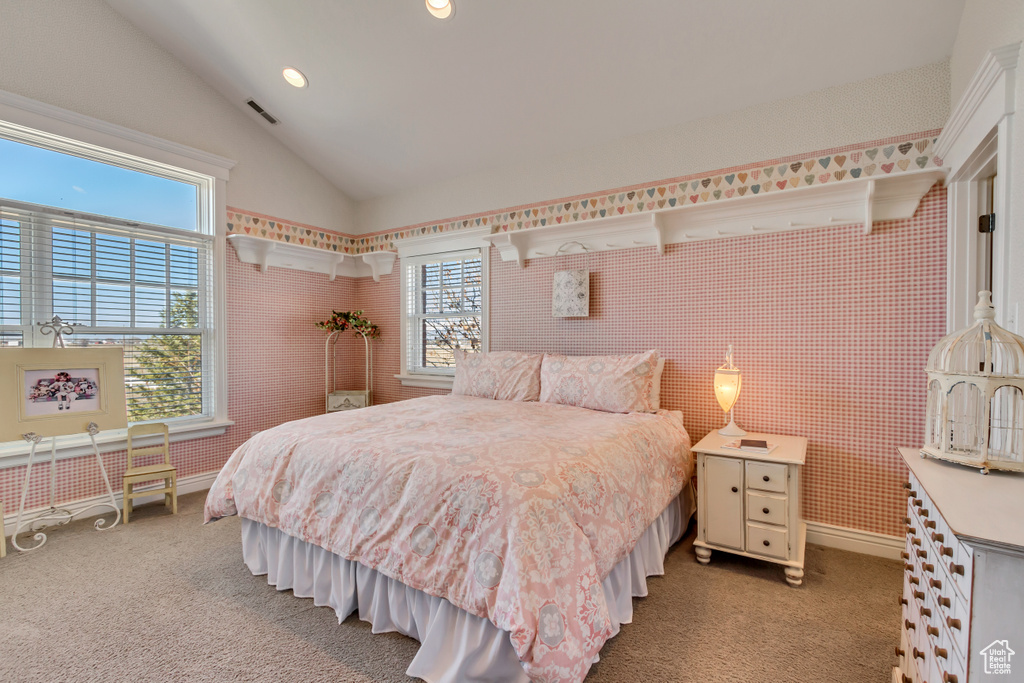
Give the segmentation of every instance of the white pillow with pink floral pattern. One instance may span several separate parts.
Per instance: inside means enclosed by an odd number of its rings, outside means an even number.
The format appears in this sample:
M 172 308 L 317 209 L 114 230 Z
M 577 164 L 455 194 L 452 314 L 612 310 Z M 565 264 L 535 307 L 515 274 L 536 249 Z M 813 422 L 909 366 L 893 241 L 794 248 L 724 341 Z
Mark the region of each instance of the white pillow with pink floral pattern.
M 529 401 L 538 401 L 540 393 L 540 372 L 543 355 L 506 351 L 500 351 L 485 353 L 467 353 L 461 350 L 456 350 L 456 370 L 452 393 L 498 400 Z
M 647 412 L 657 409 L 652 404 L 652 391 L 659 358 L 658 351 L 649 351 L 641 354 L 609 356 L 583 356 L 545 355 L 541 368 L 541 382 L 540 401 L 563 404 L 616 413 Z

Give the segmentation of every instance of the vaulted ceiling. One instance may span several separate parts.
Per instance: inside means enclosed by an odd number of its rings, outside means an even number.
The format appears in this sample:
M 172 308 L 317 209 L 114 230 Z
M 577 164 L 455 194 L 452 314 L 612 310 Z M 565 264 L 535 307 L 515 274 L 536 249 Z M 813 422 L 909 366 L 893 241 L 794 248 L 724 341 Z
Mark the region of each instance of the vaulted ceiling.
M 614 139 L 942 60 L 951 53 L 964 0 L 503 0 L 456 0 L 456 16 L 445 22 L 432 18 L 419 0 L 107 0 L 111 6 L 153 38 L 355 200 L 371 198 L 489 168 L 551 156 Z M 289 87 L 280 74 L 285 66 L 298 67 L 309 79 L 307 89 Z M 281 121 L 268 125 L 246 106 L 251 97 Z

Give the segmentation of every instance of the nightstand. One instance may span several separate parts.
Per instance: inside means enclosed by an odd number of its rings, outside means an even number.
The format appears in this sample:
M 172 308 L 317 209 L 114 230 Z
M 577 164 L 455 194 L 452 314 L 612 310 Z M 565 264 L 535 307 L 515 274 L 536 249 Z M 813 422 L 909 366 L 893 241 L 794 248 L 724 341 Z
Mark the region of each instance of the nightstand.
M 698 562 L 709 564 L 712 550 L 719 550 L 784 565 L 787 583 L 796 587 L 802 583 L 807 525 L 800 520 L 800 468 L 805 462 L 807 438 L 768 434 L 749 434 L 743 438 L 764 440 L 777 446 L 767 454 L 722 448 L 737 437 L 726 437 L 713 430 L 692 449 L 697 455 L 698 493 L 698 515 L 697 538 L 694 542 Z

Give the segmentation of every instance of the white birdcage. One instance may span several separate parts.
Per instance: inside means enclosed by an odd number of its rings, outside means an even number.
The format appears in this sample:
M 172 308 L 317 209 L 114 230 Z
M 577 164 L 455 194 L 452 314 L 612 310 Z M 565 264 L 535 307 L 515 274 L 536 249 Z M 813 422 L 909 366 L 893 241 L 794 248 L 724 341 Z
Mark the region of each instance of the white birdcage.
M 976 322 L 970 327 L 944 337 L 930 353 L 927 365 L 928 384 L 925 444 L 921 454 L 980 468 L 983 474 L 991 469 L 1024 471 L 1024 339 L 1000 327 L 994 322 L 995 314 L 990 292 L 982 291 L 974 312 Z

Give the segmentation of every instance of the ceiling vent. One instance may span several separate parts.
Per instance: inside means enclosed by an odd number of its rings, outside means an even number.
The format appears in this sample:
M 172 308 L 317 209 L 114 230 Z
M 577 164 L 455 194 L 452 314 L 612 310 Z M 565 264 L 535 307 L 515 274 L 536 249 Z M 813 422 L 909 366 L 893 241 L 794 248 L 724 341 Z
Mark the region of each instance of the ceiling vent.
M 246 101 L 248 105 L 263 118 L 271 124 L 275 125 L 279 123 L 279 120 L 265 110 L 257 103 L 252 98 Z

